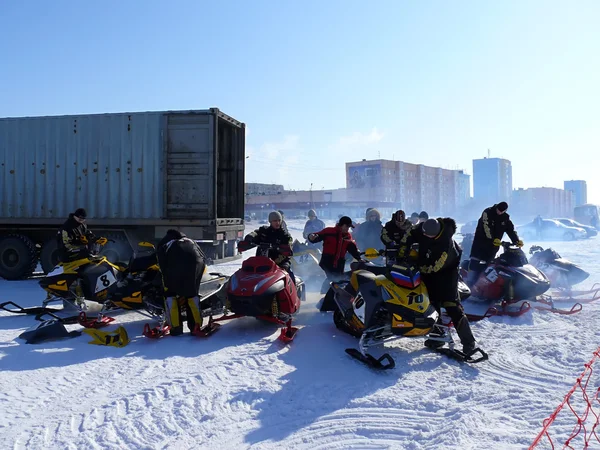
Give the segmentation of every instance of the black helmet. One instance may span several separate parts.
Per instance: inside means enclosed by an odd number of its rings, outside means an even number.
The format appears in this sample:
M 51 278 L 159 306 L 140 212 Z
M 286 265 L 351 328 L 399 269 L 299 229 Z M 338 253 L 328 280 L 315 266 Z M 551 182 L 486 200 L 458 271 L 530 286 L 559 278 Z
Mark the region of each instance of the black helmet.
M 397 210 L 393 215 L 393 220 L 401 222 L 405 220 L 406 218 L 405 212 L 402 210 Z

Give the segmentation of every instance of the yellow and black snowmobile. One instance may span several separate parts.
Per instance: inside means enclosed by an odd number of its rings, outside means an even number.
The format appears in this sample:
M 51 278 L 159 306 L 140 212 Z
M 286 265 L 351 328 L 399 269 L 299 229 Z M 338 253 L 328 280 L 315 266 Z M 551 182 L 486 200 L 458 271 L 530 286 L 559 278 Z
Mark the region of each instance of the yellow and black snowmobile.
M 163 297 L 162 279 L 156 256 L 154 245 L 143 241 L 137 245 L 147 250 L 140 252 L 134 252 L 128 265 L 115 265 L 106 258 L 95 253 L 109 241 L 105 238 L 99 238 L 92 245 L 90 254 L 76 260 L 65 262 L 59 262 L 55 268 L 39 281 L 39 285 L 48 293 L 41 307 L 23 308 L 13 302 L 1 303 L 0 308 L 13 313 L 35 314 L 38 320 L 47 315 L 66 323 L 78 322 L 85 327 L 98 327 L 113 321 L 114 319 L 105 315 L 106 312 L 124 309 L 129 310 L 147 310 L 151 315 L 158 309 L 157 313 L 162 313 Z M 89 307 L 86 301 L 102 305 L 98 318 L 88 319 L 85 314 Z M 52 308 L 47 305 L 57 302 L 63 302 L 63 308 Z M 10 309 L 6 306 L 13 306 L 17 309 Z
M 148 337 L 159 337 L 165 334 L 165 330 L 164 291 L 162 276 L 158 263 L 155 246 L 150 242 L 142 242 L 138 244 L 143 250 L 133 254 L 128 265 L 117 265 L 110 262 L 106 257 L 97 255 L 100 247 L 109 241 L 100 237 L 95 244 L 94 252 L 85 258 L 59 264 L 38 283 L 49 294 L 40 307 L 24 308 L 11 301 L 0 304 L 0 308 L 12 313 L 36 315 L 36 320 L 58 321 L 64 324 L 78 323 L 87 328 L 100 328 L 115 320 L 106 313 L 122 310 L 132 310 L 159 321 L 159 326 L 155 328 L 145 325 L 143 334 Z M 211 273 L 203 277 L 198 293 L 201 299 L 202 317 L 206 317 L 223 312 L 226 301 L 223 288 L 229 280 L 228 276 L 218 273 Z M 90 303 L 102 305 L 95 318 L 87 318 Z M 63 302 L 63 308 L 52 308 L 47 305 L 56 302 Z
M 454 347 L 454 342 L 447 326 L 442 325 L 439 319 L 439 314 L 430 302 L 426 286 L 422 283 L 419 271 L 410 260 L 398 261 L 386 268 L 382 267 L 379 275 L 371 271 L 359 269 L 352 272 L 348 283 L 331 282 L 337 309 L 334 313 L 334 323 L 341 330 L 353 336 L 360 338 L 359 349 L 345 349 L 348 354 L 358 360 L 374 368 L 381 369 L 390 369 L 396 365 L 393 359 L 387 352 L 378 359 L 367 353 L 367 348 L 404 337 L 417 337 L 440 341 L 449 346 L 434 349 L 458 360 L 474 363 L 487 359 L 487 355 L 481 350 L 482 357 L 477 359 L 465 355 Z M 369 260 L 381 255 L 376 249 L 368 249 L 364 254 Z

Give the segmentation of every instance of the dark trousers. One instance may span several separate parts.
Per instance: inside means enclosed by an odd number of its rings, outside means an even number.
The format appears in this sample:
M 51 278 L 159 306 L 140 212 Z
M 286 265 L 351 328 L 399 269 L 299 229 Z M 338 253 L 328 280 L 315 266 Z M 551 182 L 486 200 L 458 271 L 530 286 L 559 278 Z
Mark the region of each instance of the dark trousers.
M 472 344 L 475 340 L 470 329 L 470 326 L 459 297 L 458 290 L 458 285 L 459 275 L 458 268 L 454 268 L 431 274 L 422 274 L 422 279 L 426 286 L 429 294 L 430 302 L 441 317 L 441 308 L 444 308 L 451 319 L 463 345 Z

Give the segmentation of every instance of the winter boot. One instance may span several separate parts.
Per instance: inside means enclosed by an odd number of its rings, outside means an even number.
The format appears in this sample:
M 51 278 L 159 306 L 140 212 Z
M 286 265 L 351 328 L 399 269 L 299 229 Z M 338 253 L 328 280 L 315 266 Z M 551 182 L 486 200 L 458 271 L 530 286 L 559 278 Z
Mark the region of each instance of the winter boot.
M 432 349 L 440 348 L 444 346 L 446 342 L 444 340 L 446 337 L 446 332 L 442 329 L 434 327 L 432 331 L 427 335 L 431 338 L 424 341 L 424 345 L 429 348 L 434 348 Z
M 475 348 L 475 339 L 470 328 L 470 325 L 466 316 L 463 315 L 459 321 L 455 326 L 458 335 L 462 344 L 463 348 L 463 353 L 469 356 L 474 352 Z

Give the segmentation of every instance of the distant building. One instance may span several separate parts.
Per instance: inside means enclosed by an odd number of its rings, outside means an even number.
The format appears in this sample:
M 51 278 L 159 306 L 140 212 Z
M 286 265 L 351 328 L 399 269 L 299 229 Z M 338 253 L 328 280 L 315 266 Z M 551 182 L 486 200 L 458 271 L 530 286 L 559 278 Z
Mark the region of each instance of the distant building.
M 575 199 L 575 206 L 579 206 L 583 205 L 587 203 L 587 185 L 586 181 L 582 180 L 571 180 L 567 181 L 564 181 L 564 190 L 573 192 Z
M 502 158 L 483 158 L 483 159 L 473 159 L 473 174 L 474 200 L 483 204 L 494 204 L 503 201 L 509 201 L 512 191 L 512 167 L 510 161 Z
M 390 202 L 405 210 L 407 214 L 417 211 L 425 210 L 432 214 L 453 214 L 457 208 L 464 206 L 470 200 L 470 177 L 461 170 L 451 170 L 401 161 L 379 160 L 362 161 L 346 163 L 347 187 L 348 200 L 376 199 L 381 201 Z
M 537 188 L 519 189 L 514 190 L 511 202 L 509 204 L 510 214 L 529 220 L 533 220 L 538 214 L 544 218 L 551 218 L 572 217 L 575 198 L 573 192 L 561 189 L 548 187 L 535 187 Z
M 275 184 L 251 183 L 245 183 L 245 192 L 246 196 L 251 195 L 251 196 L 262 195 L 276 195 L 282 193 L 284 190 L 284 186 Z

